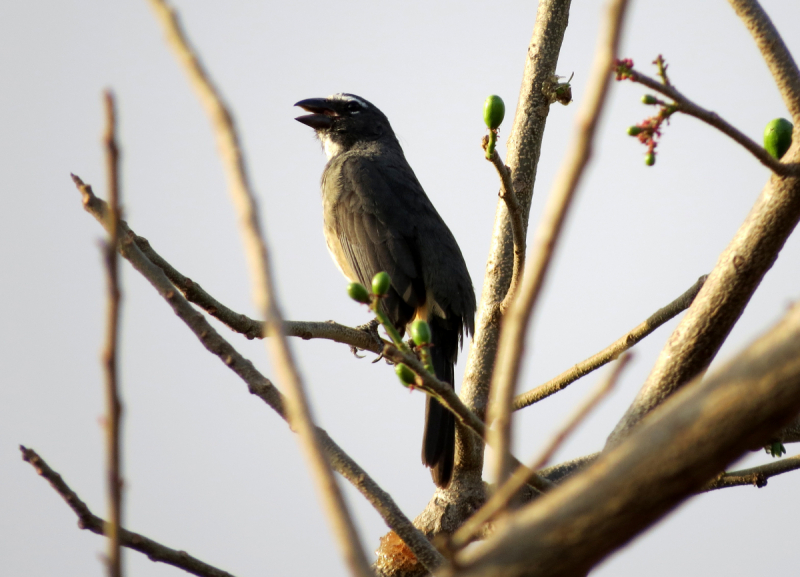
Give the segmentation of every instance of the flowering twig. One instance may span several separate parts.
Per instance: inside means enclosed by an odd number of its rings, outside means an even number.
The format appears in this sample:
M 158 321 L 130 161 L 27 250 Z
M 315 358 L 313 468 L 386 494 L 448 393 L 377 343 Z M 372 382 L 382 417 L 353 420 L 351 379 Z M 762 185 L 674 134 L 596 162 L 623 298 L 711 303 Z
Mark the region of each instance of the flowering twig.
M 660 57 L 653 62 L 659 67 L 659 75 L 663 71 L 662 82 L 634 70 L 633 60 L 627 59 L 617 60 L 615 68 L 616 80 L 628 80 L 645 86 L 668 97 L 672 102 L 666 103 L 650 95 L 645 95 L 642 100 L 646 104 L 656 104 L 662 107 L 659 114 L 664 113 L 667 118 L 675 112 L 680 112 L 696 118 L 716 128 L 741 145 L 757 158 L 761 163 L 780 176 L 800 175 L 800 165 L 782 163 L 769 154 L 763 147 L 723 119 L 716 113 L 700 107 L 677 90 L 666 78 L 666 65 Z M 652 117 L 629 129 L 629 134 L 636 136 L 648 147 L 648 154 L 652 153 L 649 142 L 643 134 L 648 130 L 653 130 L 653 137 L 657 139 L 660 134 L 655 134 L 655 130 L 660 128 L 666 118 L 657 122 L 657 117 Z

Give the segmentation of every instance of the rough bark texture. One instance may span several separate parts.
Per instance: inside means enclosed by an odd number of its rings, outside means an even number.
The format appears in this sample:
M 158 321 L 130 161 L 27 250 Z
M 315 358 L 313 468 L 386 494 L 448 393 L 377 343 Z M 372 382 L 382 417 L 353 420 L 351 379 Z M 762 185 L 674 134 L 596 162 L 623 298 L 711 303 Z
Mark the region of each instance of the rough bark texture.
M 556 73 L 556 66 L 568 20 L 570 0 L 552 0 L 539 2 L 536 25 L 529 45 L 521 91 L 512 131 L 508 141 L 508 154 L 507 163 L 511 171 L 514 190 L 522 208 L 524 226 L 526 231 L 544 130 L 550 104 L 544 89 Z M 513 235 L 505 203 L 498 202 L 493 232 L 476 327 L 461 392 L 462 399 L 475 413 L 484 418 L 498 341 L 499 329 L 498 307 L 506 294 L 513 272 Z M 463 471 L 481 470 L 483 466 L 483 446 L 473 442 L 469 435 L 458 434 L 456 449 L 456 476 Z
M 733 239 L 721 256 L 697 297 L 661 352 L 651 373 L 635 400 L 610 436 L 606 447 L 617 445 L 642 418 L 682 386 L 707 368 L 743 311 L 765 274 L 776 260 L 780 250 L 800 219 L 800 179 L 793 177 L 779 177 L 773 175 Z M 796 143 L 783 159 L 790 162 L 800 160 L 800 146 Z
M 529 44 L 517 111 L 508 144 L 507 164 L 511 169 L 513 186 L 522 208 L 524 223 L 526 230 L 542 140 L 550 102 L 544 87 L 552 81 L 566 28 L 571 0 L 542 0 L 539 4 L 534 30 Z M 476 321 L 476 330 L 472 343 L 460 395 L 465 404 L 483 420 L 485 416 L 489 388 L 498 340 L 499 318 L 497 310 L 507 291 L 513 272 L 513 235 L 505 203 L 500 201 L 497 208 L 482 297 Z M 484 445 L 469 431 L 457 425 L 456 460 L 453 481 L 448 489 L 437 491 L 423 512 L 415 519 L 414 524 L 424 533 L 432 537 L 440 533 L 450 533 L 468 517 L 485 501 L 486 491 L 482 477 Z M 424 569 L 416 564 L 406 562 L 388 535 L 382 540 L 378 552 L 380 561 L 373 566 L 381 575 L 396 577 L 425 575 Z
M 540 576 L 565 577 L 583 575 L 600 561 L 703 487 L 731 462 L 753 447 L 762 445 L 780 426 L 793 418 L 800 409 L 800 305 L 796 305 L 774 329 L 750 346 L 747 350 L 703 382 L 695 381 L 666 402 L 617 447 L 605 453 L 587 469 L 524 508 L 499 528 L 497 536 L 478 548 L 461 553 L 454 561 L 460 567 L 459 576 L 490 576 L 495 577 Z

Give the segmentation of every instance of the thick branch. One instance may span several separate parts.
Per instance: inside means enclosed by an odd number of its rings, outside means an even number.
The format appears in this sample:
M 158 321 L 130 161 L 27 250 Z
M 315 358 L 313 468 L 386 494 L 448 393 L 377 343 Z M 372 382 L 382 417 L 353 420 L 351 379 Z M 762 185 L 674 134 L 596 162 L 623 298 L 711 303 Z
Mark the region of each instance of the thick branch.
M 607 447 L 616 444 L 649 412 L 687 382 L 707 368 L 725 340 L 766 273 L 775 261 L 786 240 L 800 219 L 800 178 L 772 176 L 763 190 L 756 203 L 725 250 L 686 314 L 672 334 L 640 392 L 609 438 Z M 800 147 L 795 144 L 784 158 L 791 162 L 800 161 Z
M 490 435 L 496 435 L 496 451 L 493 473 L 498 482 L 503 483 L 509 472 L 508 460 L 511 426 L 510 418 L 512 401 L 521 367 L 529 322 L 553 254 L 556 242 L 561 232 L 567 212 L 592 152 L 592 142 L 611 79 L 611 74 L 617 53 L 621 28 L 627 4 L 627 0 L 616 0 L 610 4 L 595 53 L 595 59 L 588 83 L 586 96 L 577 115 L 575 132 L 569 155 L 563 162 L 544 210 L 541 224 L 537 230 L 525 277 L 518 296 L 504 319 L 492 381 L 488 421 L 493 423 Z
M 148 260 L 131 238 L 123 235 L 119 248 L 120 252 L 153 286 L 172 308 L 175 313 L 195 334 L 207 350 L 216 356 L 248 385 L 248 390 L 266 403 L 286 421 L 284 398 L 271 382 L 258 371 L 251 362 L 235 350 L 189 302 L 180 295 L 161 269 Z M 389 495 L 330 438 L 324 430 L 317 428 L 316 433 L 320 443 L 325 450 L 332 467 L 355 487 L 376 509 L 390 528 L 396 532 L 411 549 L 423 565 L 431 571 L 445 560 L 403 513 Z M 108 226 L 107 204 L 93 194 L 90 186 L 83 184 L 78 177 L 72 176 L 82 194 L 84 208 L 104 226 Z
M 599 562 L 702 488 L 730 463 L 748 450 L 761 446 L 779 427 L 800 412 L 800 305 L 796 305 L 780 323 L 725 366 L 701 382 L 697 380 L 670 399 L 619 445 L 607 451 L 593 464 L 552 491 L 523 508 L 482 547 L 456 555 L 455 562 L 461 569 L 459 576 L 549 576 L 568 577 L 583 575 Z
M 606 348 L 545 383 L 533 389 L 514 398 L 512 407 L 515 411 L 529 406 L 562 390 L 574 382 L 615 359 L 621 354 L 635 345 L 662 325 L 688 308 L 702 287 L 707 277 L 705 274 L 697 280 L 694 285 L 673 301 L 656 312 L 643 322 Z
M 120 528 L 118 537 L 121 544 L 126 547 L 147 555 L 150 560 L 168 564 L 200 577 L 233 577 L 230 573 L 220 570 L 193 557 L 184 551 L 174 550 L 139 534 Z M 31 464 L 39 475 L 48 481 L 54 489 L 64 500 L 75 513 L 79 520 L 79 527 L 100 535 L 108 535 L 107 529 L 110 524 L 93 514 L 88 507 L 66 483 L 59 473 L 50 468 L 46 462 L 33 450 L 20 445 L 23 460 Z
M 800 124 L 800 72 L 792 56 L 774 25 L 757 0 L 729 0 L 730 4 L 752 35 L 774 79 L 786 106 L 794 121 L 796 136 L 798 133 L 797 128 Z
M 507 145 L 507 161 L 512 178 L 513 187 L 522 209 L 522 220 L 526 231 L 543 135 L 550 104 L 549 96 L 544 89 L 555 75 L 557 62 L 569 16 L 570 0 L 541 0 L 538 5 L 536 21 L 529 45 L 515 118 Z M 460 395 L 467 406 L 483 419 L 485 415 L 491 378 L 496 356 L 499 332 L 499 306 L 508 291 L 513 272 L 513 234 L 505 202 L 498 202 L 491 244 L 476 322 L 476 330 L 470 350 Z M 457 439 L 455 476 L 462 471 L 479 479 L 483 466 L 483 444 L 477 444 L 460 430 Z
M 518 466 L 506 482 L 496 488 L 487 502 L 450 538 L 450 549 L 461 549 L 470 543 L 480 532 L 483 526 L 505 510 L 519 492 L 526 484 L 531 476 L 536 475 L 568 437 L 598 404 L 611 390 L 617 382 L 622 371 L 632 356 L 628 353 L 623 355 L 610 374 L 590 395 L 585 401 L 564 424 L 529 466 Z

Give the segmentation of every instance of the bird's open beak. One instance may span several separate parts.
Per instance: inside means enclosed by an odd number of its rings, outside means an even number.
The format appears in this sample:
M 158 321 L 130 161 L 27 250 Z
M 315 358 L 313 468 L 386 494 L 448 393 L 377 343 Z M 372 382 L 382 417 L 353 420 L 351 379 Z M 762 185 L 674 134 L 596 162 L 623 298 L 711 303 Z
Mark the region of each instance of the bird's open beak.
M 322 130 L 330 128 L 333 122 L 333 117 L 338 116 L 337 112 L 333 108 L 330 101 L 325 98 L 312 98 L 299 101 L 294 106 L 300 107 L 306 111 L 313 113 L 297 117 L 296 120 L 317 130 Z

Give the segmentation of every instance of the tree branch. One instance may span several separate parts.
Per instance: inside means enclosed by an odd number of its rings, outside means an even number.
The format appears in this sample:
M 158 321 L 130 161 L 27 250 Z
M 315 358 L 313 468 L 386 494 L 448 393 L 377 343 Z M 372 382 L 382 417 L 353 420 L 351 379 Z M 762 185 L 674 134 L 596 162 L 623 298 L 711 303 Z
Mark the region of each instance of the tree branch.
M 106 123 L 104 138 L 109 196 L 108 239 L 104 246 L 104 257 L 107 279 L 107 302 L 105 346 L 102 354 L 105 377 L 106 417 L 106 482 L 110 516 L 106 531 L 109 538 L 107 564 L 110 577 L 122 577 L 122 557 L 119 534 L 122 521 L 122 491 L 120 423 L 122 410 L 119 394 L 117 367 L 120 307 L 119 271 L 117 249 L 120 236 L 119 151 L 116 140 L 116 115 L 114 97 L 110 91 L 105 91 L 104 96 Z
M 611 372 L 578 408 L 529 466 L 519 465 L 506 482 L 496 488 L 489 500 L 449 539 L 449 550 L 458 550 L 468 545 L 477 535 L 483 526 L 505 510 L 514 498 L 527 483 L 529 478 L 537 473 L 551 458 L 564 441 L 611 390 L 617 382 L 622 371 L 630 360 L 630 353 L 626 353 L 613 368 Z
M 709 365 L 741 314 L 766 273 L 775 261 L 786 240 L 800 220 L 800 177 L 778 177 L 773 174 L 738 231 L 718 260 L 714 268 L 686 314 L 671 336 L 639 393 L 608 439 L 607 448 L 615 445 L 648 413 Z M 800 146 L 793 146 L 784 158 L 791 162 L 800 161 Z
M 716 113 L 703 108 L 696 104 L 685 96 L 671 85 L 665 84 L 632 69 L 626 73 L 626 78 L 643 85 L 670 98 L 674 103 L 676 110 L 703 121 L 728 136 L 747 150 L 763 164 L 775 173 L 782 176 L 800 175 L 800 165 L 783 163 L 769 154 L 763 147 L 723 119 Z
M 131 235 L 135 243 L 148 259 L 162 270 L 175 287 L 179 289 L 189 301 L 197 305 L 233 330 L 242 334 L 249 339 L 264 337 L 265 327 L 264 323 L 232 310 L 204 290 L 200 285 L 181 273 L 155 251 L 147 239 L 137 235 L 123 222 L 125 234 Z M 283 335 L 297 337 L 305 340 L 316 339 L 330 340 L 378 354 L 382 352 L 383 345 L 366 332 L 357 328 L 353 328 L 330 321 L 321 322 L 307 321 L 289 321 L 283 320 Z
M 119 542 L 124 546 L 144 554 L 152 561 L 168 564 L 200 577 L 233 577 L 230 573 L 220 570 L 193 557 L 184 551 L 171 549 L 142 535 L 120 528 L 118 534 Z M 96 534 L 108 536 L 108 530 L 112 524 L 93 514 L 88 507 L 66 483 L 59 473 L 50 468 L 46 462 L 33 450 L 20 445 L 23 460 L 31 464 L 39 475 L 46 479 L 55 490 L 76 514 L 79 520 L 79 528 L 88 530 Z
M 643 322 L 606 348 L 545 383 L 525 393 L 519 395 L 513 399 L 512 407 L 514 411 L 524 408 L 542 400 L 562 390 L 574 382 L 615 359 L 625 351 L 631 348 L 662 325 L 688 308 L 702 287 L 707 277 L 705 274 L 697 280 L 694 285 L 673 301 L 656 312 Z
M 250 270 L 255 303 L 264 316 L 270 338 L 266 342 L 280 381 L 285 386 L 289 421 L 293 429 L 297 432 L 326 513 L 347 564 L 355 576 L 366 577 L 372 575 L 358 532 L 315 432 L 315 425 L 297 366 L 283 332 L 283 322 L 272 277 L 270 258 L 255 197 L 252 191 L 238 134 L 232 116 L 189 43 L 174 11 L 164 0 L 150 0 L 151 5 L 159 18 L 174 52 L 184 68 L 211 121 L 227 177 L 230 195 L 239 217 L 239 222 Z
M 619 43 L 620 32 L 627 4 L 627 0 L 616 0 L 610 5 L 595 53 L 595 59 L 588 83 L 586 96 L 576 117 L 576 127 L 570 154 L 563 163 L 545 207 L 541 225 L 537 230 L 529 266 L 519 293 L 504 319 L 492 381 L 488 421 L 493 424 L 491 434 L 497 438 L 492 446 L 497 448 L 492 470 L 498 483 L 504 482 L 509 473 L 509 452 L 511 425 L 511 405 L 521 367 L 529 322 L 567 213 L 582 175 L 591 155 L 592 141 L 609 86 Z
M 794 121 L 796 136 L 800 125 L 800 72 L 792 56 L 770 18 L 756 0 L 728 0 L 753 37 L 774 79 L 786 106 Z
M 261 374 L 250 361 L 237 352 L 189 302 L 180 295 L 161 269 L 149 261 L 134 242 L 133 237 L 124 235 L 119 245 L 120 252 L 153 286 L 172 308 L 175 313 L 197 337 L 206 349 L 217 357 L 248 385 L 248 390 L 267 404 L 286 421 L 285 404 L 283 396 L 266 377 Z M 323 429 L 317 428 L 316 433 L 333 467 L 359 491 L 375 508 L 390 528 L 400 536 L 426 568 L 432 571 L 445 560 L 419 530 L 415 527 L 386 492 L 331 439 Z M 84 208 L 105 227 L 109 226 L 107 204 L 93 194 L 91 187 L 72 175 L 82 195 Z
M 545 90 L 554 75 L 569 15 L 571 0 L 541 0 L 538 5 L 536 20 L 529 45 L 515 118 L 507 145 L 507 160 L 514 190 L 521 206 L 524 229 L 527 229 L 532 196 L 543 135 L 551 101 Z M 470 349 L 461 390 L 461 397 L 469 408 L 481 419 L 485 418 L 491 378 L 496 356 L 499 332 L 499 305 L 507 294 L 513 273 L 513 235 L 506 202 L 498 202 L 481 298 L 476 318 L 476 329 Z M 455 477 L 463 474 L 479 483 L 483 465 L 483 443 L 476 443 L 459 428 L 456 443 Z
M 796 456 L 785 458 L 772 463 L 752 468 L 722 474 L 707 484 L 702 489 L 703 492 L 736 486 L 751 485 L 761 488 L 765 487 L 769 478 L 792 471 L 800 469 L 800 454 Z
M 386 344 L 383 351 L 384 357 L 393 362 L 406 364 L 417 376 L 417 388 L 434 397 L 447 409 L 453 413 L 460 424 L 469 429 L 485 443 L 489 443 L 489 437 L 485 423 L 476 416 L 461 400 L 450 385 L 439 380 L 427 370 L 424 366 L 415 356 L 406 354 L 390 344 Z M 544 492 L 552 488 L 553 484 L 541 477 L 534 471 L 525 479 L 528 484 L 539 492 Z M 515 467 L 522 467 L 521 463 L 512 456 L 511 461 Z
M 513 270 L 507 291 L 499 307 L 500 314 L 505 314 L 517 292 L 520 280 L 524 271 L 526 248 L 526 227 L 524 221 L 523 209 L 514 190 L 510 169 L 504 163 L 495 148 L 489 160 L 495 168 L 501 181 L 500 197 L 505 203 L 512 230 L 514 249 Z M 488 137 L 483 138 L 484 149 L 488 143 Z
M 795 305 L 784 319 L 730 362 L 702 381 L 697 379 L 644 421 L 617 446 L 603 453 L 597 461 L 562 485 L 523 508 L 482 547 L 461 552 L 453 559 L 461 577 L 500 575 L 505 577 L 570 576 L 585 575 L 588 570 L 703 487 L 731 462 L 750 449 L 761 445 L 784 423 L 792 419 L 800 410 L 800 305 Z M 443 571 L 441 576 L 453 575 L 452 571 Z

